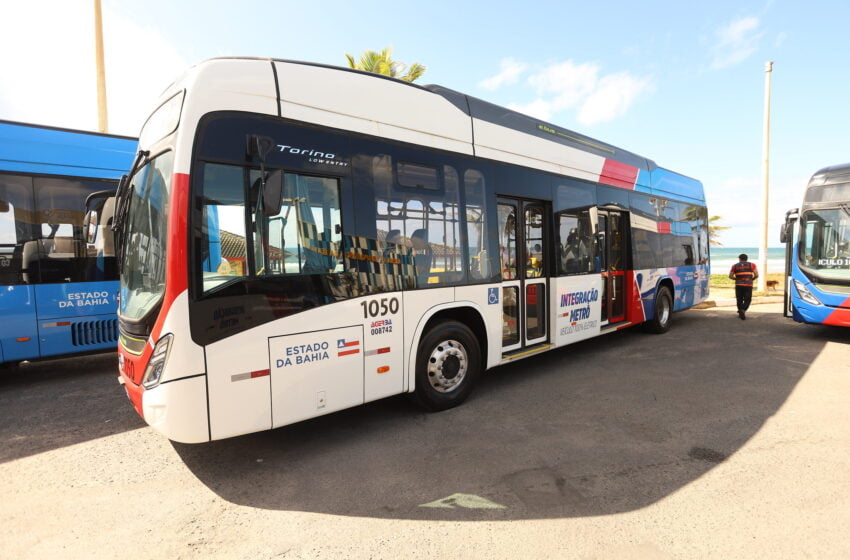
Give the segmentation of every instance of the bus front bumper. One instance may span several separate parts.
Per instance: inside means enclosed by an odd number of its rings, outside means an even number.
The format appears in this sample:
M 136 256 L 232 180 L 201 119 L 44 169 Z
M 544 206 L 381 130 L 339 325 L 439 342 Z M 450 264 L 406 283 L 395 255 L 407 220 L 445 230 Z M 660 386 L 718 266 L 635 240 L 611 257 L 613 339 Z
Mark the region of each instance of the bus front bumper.
M 818 306 L 813 305 L 803 302 L 795 302 L 793 309 L 793 317 L 795 321 L 813 324 L 820 324 L 836 326 L 850 327 L 850 309 L 834 307 L 824 305 Z
M 198 443 L 210 441 L 206 394 L 206 375 L 200 375 L 163 383 L 147 390 L 141 385 L 136 385 L 122 373 L 118 379 L 136 411 L 148 424 L 170 440 L 183 443 Z

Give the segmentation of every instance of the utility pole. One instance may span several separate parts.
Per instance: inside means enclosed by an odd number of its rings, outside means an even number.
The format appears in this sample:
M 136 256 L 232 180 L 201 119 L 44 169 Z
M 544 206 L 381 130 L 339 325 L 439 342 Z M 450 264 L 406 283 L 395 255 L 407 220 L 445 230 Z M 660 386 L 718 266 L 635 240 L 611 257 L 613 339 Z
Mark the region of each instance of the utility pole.
M 96 67 L 97 81 L 98 115 L 98 129 L 100 133 L 108 133 L 106 88 L 104 62 L 104 54 L 102 24 L 101 9 L 101 0 L 94 0 L 95 24 Z
M 773 61 L 765 62 L 764 124 L 763 140 L 762 185 L 762 199 L 763 209 L 761 239 L 759 250 L 759 276 L 757 282 L 757 288 L 758 292 L 764 292 L 766 288 L 768 240 L 769 195 L 769 155 L 770 133 L 770 113 L 771 81 Z

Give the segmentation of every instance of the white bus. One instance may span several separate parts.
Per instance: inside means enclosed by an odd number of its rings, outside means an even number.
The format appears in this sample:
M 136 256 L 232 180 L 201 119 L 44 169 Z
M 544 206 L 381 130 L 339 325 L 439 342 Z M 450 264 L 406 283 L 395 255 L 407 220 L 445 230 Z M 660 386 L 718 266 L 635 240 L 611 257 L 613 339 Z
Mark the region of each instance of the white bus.
M 439 86 L 421 86 L 345 68 L 273 59 L 228 58 L 208 60 L 191 68 L 168 89 L 142 129 L 139 160 L 120 190 L 115 221 L 121 249 L 119 323 L 120 379 L 139 415 L 168 438 L 183 442 L 203 442 L 282 426 L 392 395 L 411 392 L 426 409 L 442 410 L 462 403 L 483 370 L 640 323 L 659 333 L 668 330 L 672 313 L 702 301 L 708 293 L 708 235 L 704 194 L 700 182 L 657 167 L 652 161 L 591 138 Z

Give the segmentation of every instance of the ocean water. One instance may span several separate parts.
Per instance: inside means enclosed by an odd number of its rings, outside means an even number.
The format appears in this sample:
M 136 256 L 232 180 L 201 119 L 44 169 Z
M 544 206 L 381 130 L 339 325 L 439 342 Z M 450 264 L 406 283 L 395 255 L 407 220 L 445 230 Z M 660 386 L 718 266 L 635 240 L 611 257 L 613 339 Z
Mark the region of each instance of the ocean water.
M 716 274 L 727 274 L 732 265 L 738 262 L 738 254 L 745 253 L 749 256 L 749 261 L 759 264 L 759 249 L 751 247 L 742 248 L 740 247 L 710 247 L 711 265 L 711 273 Z M 773 248 L 768 248 L 767 254 L 768 260 L 767 271 L 760 270 L 760 274 L 769 273 L 780 273 L 785 271 L 785 247 L 775 247 Z

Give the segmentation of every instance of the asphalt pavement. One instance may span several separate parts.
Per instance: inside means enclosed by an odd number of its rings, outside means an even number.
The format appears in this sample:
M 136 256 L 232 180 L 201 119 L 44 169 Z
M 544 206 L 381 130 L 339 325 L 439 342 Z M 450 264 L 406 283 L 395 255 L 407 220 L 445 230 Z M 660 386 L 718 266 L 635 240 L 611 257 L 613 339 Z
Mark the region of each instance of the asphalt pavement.
M 495 369 L 482 376 L 471 398 L 459 408 L 435 414 L 423 413 L 403 395 L 272 431 L 199 445 L 173 444 L 146 426 L 135 414 L 117 382 L 114 354 L 37 363 L 0 375 L 0 557 L 7 558 L 619 558 L 850 558 L 850 330 L 797 324 L 781 316 L 781 304 L 754 305 L 743 322 L 731 308 L 720 307 L 676 313 L 671 331 L 660 336 L 629 329 Z

